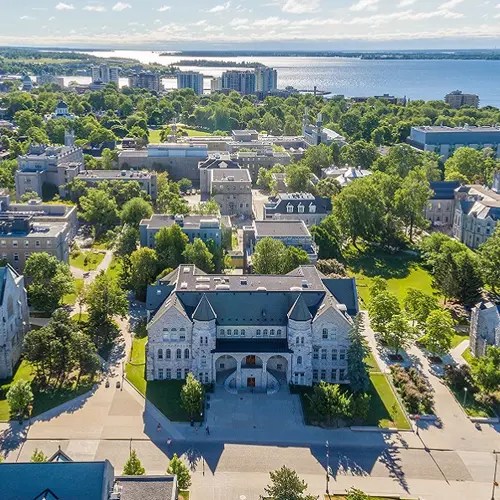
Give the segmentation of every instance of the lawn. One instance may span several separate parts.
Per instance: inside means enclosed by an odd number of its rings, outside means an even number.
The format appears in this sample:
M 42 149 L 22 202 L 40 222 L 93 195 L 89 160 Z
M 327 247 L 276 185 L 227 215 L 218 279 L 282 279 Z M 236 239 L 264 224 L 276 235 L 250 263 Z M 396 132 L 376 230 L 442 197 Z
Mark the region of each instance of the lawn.
M 134 338 L 130 360 L 126 367 L 126 376 L 129 381 L 171 421 L 185 422 L 190 420 L 189 415 L 182 409 L 180 395 L 184 380 L 147 381 L 145 378 L 145 345 L 148 337 L 142 338 Z M 195 416 L 194 421 L 200 421 L 199 416 Z
M 389 291 L 393 293 L 402 301 L 406 295 L 408 288 L 415 288 L 430 294 L 436 293 L 432 286 L 432 278 L 429 272 L 422 267 L 420 259 L 415 256 L 402 253 L 392 254 L 378 250 L 371 250 L 360 252 L 352 248 L 346 253 L 346 263 L 349 275 L 356 278 L 358 293 L 361 303 L 361 307 L 366 307 L 369 299 L 369 288 L 374 277 L 378 276 L 387 279 Z
M 81 313 L 83 314 L 77 313 L 70 318 L 74 321 L 78 323 L 87 323 L 89 318 L 89 315 L 86 313 Z
M 51 388 L 42 390 L 35 385 L 32 386 L 34 396 L 32 416 L 36 416 L 70 400 L 92 389 L 93 381 L 86 379 L 82 379 L 77 387 L 74 381 L 69 385 L 56 389 Z M 26 380 L 33 381 L 34 377 L 34 371 L 28 362 L 22 361 L 19 365 L 13 378 L 8 380 L 0 381 L 0 421 L 8 421 L 10 418 L 10 409 L 6 398 L 6 394 L 12 383 L 21 380 Z
M 179 500 L 189 500 L 190 496 L 190 492 L 188 491 L 180 491 L 178 496 Z
M 79 269 L 86 271 L 92 271 L 96 270 L 99 265 L 105 257 L 105 253 L 101 252 L 89 251 L 84 251 L 78 252 L 72 254 L 70 258 L 70 265 Z
M 187 132 L 188 136 L 211 136 L 212 134 L 207 132 L 189 128 L 185 127 L 179 127 L 186 132 Z M 161 129 L 150 129 L 149 132 L 149 142 L 154 144 L 156 143 L 160 143 L 160 135 Z
M 451 346 L 452 349 L 456 347 L 469 338 L 469 332 L 455 331 L 455 333 L 452 339 Z
M 464 391 L 460 391 L 453 387 L 449 386 L 448 387 L 464 410 L 468 416 L 473 417 L 496 417 L 496 415 L 492 408 L 489 406 L 478 403 L 470 394 L 467 394 L 465 398 L 463 397 L 465 396 Z
M 371 395 L 370 409 L 368 419 L 362 424 L 368 426 L 375 426 L 383 428 L 395 427 L 391 415 L 393 408 L 396 413 L 396 427 L 400 429 L 410 429 L 409 423 L 392 390 L 386 377 L 383 373 L 370 373 L 370 379 L 371 385 L 369 391 Z M 303 410 L 306 425 L 314 425 L 313 423 L 316 419 L 315 413 L 311 407 L 309 397 L 313 391 L 313 387 L 297 386 L 292 386 L 292 393 L 299 394 Z
M 123 269 L 122 263 L 120 259 L 114 256 L 113 256 L 112 260 L 106 272 L 107 275 L 115 279 L 119 278 Z
M 472 354 L 469 347 L 462 353 L 462 358 L 470 365 L 474 356 Z
M 83 288 L 84 284 L 84 280 L 79 278 L 75 278 L 74 280 L 75 284 L 75 293 L 69 294 L 63 297 L 63 304 L 65 305 L 69 305 L 73 306 L 76 303 L 78 291 Z

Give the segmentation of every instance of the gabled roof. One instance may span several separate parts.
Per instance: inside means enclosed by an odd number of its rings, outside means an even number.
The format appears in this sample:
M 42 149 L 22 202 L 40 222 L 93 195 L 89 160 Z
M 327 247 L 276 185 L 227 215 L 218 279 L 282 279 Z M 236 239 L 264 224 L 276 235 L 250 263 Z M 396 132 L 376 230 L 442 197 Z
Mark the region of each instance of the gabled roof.
M 208 322 L 216 319 L 216 315 L 205 293 L 201 299 L 193 314 L 193 319 L 197 321 L 203 321 Z
M 58 498 L 50 489 L 46 489 L 39 495 L 32 500 L 59 500 L 59 496 Z
M 48 460 L 48 462 L 73 462 L 73 460 L 65 453 L 59 448 Z
M 295 321 L 307 321 L 311 320 L 312 316 L 303 298 L 302 294 L 300 294 L 294 304 L 290 310 L 288 314 L 288 318 Z

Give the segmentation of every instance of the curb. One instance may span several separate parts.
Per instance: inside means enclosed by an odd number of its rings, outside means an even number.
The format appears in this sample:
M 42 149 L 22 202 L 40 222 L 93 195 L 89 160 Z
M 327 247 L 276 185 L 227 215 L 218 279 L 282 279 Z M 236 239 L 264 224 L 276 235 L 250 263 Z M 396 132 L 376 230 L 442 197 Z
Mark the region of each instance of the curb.
M 400 429 L 392 427 L 390 428 L 384 428 L 373 426 L 350 426 L 350 430 L 354 432 L 365 432 L 388 433 L 395 433 L 408 432 L 412 433 L 414 431 L 411 429 Z
M 495 424 L 500 423 L 500 418 L 496 417 L 468 417 L 471 422 L 478 423 L 491 424 Z
M 426 415 L 420 415 L 416 414 L 414 415 L 410 415 L 410 418 L 415 421 L 431 421 L 433 422 L 439 420 L 439 417 L 435 415 L 430 414 Z

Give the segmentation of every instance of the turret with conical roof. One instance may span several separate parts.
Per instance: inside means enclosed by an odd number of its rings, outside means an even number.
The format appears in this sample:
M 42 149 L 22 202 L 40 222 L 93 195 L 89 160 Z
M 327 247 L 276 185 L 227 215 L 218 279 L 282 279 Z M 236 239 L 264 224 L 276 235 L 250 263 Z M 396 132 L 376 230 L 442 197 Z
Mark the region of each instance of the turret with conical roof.
M 193 320 L 198 321 L 202 321 L 207 322 L 212 321 L 216 319 L 216 315 L 205 293 L 203 295 L 195 310 L 193 314 Z
M 306 304 L 302 294 L 300 294 L 293 305 L 288 314 L 289 321 L 290 320 L 302 322 L 309 321 L 313 318 L 309 310 Z

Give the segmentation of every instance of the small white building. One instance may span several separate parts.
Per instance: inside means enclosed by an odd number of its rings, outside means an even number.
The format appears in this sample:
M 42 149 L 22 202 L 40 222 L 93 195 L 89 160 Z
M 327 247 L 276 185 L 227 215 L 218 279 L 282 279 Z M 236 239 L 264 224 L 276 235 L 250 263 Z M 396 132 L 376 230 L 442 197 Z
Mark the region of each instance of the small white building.
M 29 311 L 27 301 L 27 294 L 24 282 L 24 277 L 16 272 L 10 265 L 4 267 L 0 267 L 0 312 L 2 319 L 0 326 L 0 379 L 6 379 L 13 375 L 15 366 L 20 359 L 24 337 L 29 328 Z
M 328 178 L 334 179 L 338 181 L 341 187 L 344 187 L 354 181 L 358 179 L 366 177 L 373 173 L 369 170 L 365 170 L 358 167 L 350 167 L 347 165 L 343 168 L 338 168 L 334 166 L 328 168 L 322 169 L 323 177 Z

